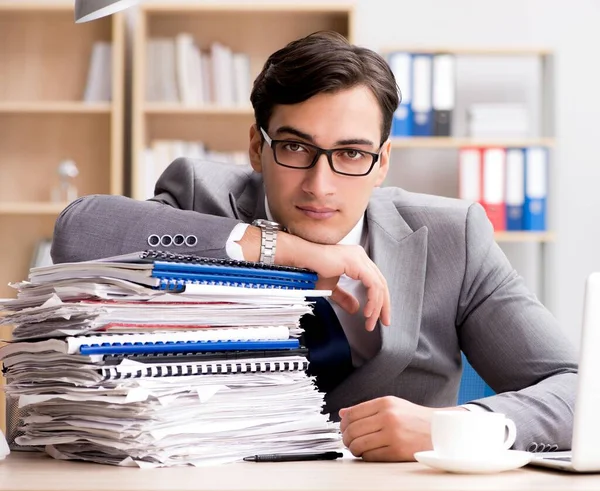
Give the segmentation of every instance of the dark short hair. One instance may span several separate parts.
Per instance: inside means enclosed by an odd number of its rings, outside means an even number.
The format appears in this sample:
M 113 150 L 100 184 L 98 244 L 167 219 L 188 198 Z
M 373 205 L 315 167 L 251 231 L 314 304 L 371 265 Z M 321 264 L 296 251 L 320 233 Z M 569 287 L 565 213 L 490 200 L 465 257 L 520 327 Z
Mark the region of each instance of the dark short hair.
M 332 93 L 362 85 L 370 89 L 378 102 L 382 113 L 381 144 L 387 139 L 390 133 L 393 114 L 400 101 L 400 93 L 393 74 L 387 63 L 380 55 L 369 49 L 350 44 L 347 39 L 337 32 L 329 31 L 320 31 L 294 41 L 271 55 L 254 82 L 251 98 L 257 126 L 267 129 L 274 106 L 301 103 L 320 93 Z

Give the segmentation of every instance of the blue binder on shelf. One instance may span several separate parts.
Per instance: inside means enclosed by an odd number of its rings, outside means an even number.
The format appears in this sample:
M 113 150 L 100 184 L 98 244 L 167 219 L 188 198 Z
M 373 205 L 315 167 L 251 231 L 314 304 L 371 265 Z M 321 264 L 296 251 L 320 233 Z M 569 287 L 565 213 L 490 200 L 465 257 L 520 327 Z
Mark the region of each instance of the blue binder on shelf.
M 523 219 L 524 225 L 524 230 L 531 231 L 547 231 L 547 226 L 546 220 L 547 200 L 548 178 L 548 154 L 547 149 L 540 147 L 530 147 L 526 149 L 525 166 L 525 193 Z
M 432 82 L 433 74 L 432 67 L 433 55 L 418 54 L 413 56 L 412 73 L 413 76 L 412 81 L 412 128 L 414 136 L 421 136 L 428 137 L 433 135 L 433 117 L 432 94 Z
M 517 231 L 524 230 L 524 218 L 525 186 L 524 182 L 525 176 L 525 153 L 523 149 L 517 148 L 512 148 L 506 150 L 506 230 L 511 231 Z
M 389 57 L 389 64 L 398 85 L 401 101 L 393 116 L 391 134 L 392 137 L 406 137 L 412 135 L 412 110 L 411 106 L 412 96 L 412 54 L 404 52 L 393 52 Z

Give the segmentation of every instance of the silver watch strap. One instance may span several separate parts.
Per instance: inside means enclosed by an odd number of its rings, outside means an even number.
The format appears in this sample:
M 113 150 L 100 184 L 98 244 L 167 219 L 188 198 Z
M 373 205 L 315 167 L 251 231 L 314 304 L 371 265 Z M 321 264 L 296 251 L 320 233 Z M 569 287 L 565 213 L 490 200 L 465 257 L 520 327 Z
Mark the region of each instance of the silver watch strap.
M 260 256 L 259 261 L 264 264 L 274 265 L 275 260 L 276 249 L 277 235 L 277 230 L 273 228 L 265 227 L 261 227 L 261 245 Z

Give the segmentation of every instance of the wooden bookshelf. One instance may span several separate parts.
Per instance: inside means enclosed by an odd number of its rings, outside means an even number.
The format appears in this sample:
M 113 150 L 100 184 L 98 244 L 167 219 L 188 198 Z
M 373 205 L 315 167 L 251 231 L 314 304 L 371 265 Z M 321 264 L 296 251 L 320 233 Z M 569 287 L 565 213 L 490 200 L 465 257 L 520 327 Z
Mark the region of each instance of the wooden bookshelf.
M 505 232 L 495 232 L 495 240 L 500 243 L 504 243 L 517 242 L 521 243 L 525 242 L 544 243 L 550 243 L 555 241 L 555 234 L 552 232 L 540 232 L 518 231 L 512 232 L 509 231 Z
M 486 47 L 464 46 L 403 46 L 387 46 L 378 51 L 387 58 L 393 52 L 403 52 L 417 54 L 450 54 L 456 56 L 458 60 L 466 58 L 486 58 L 507 60 L 528 58 L 534 61 L 539 60 L 539 84 L 537 88 L 539 99 L 541 137 L 512 139 L 508 138 L 473 138 L 460 136 L 440 137 L 391 137 L 393 154 L 400 152 L 414 160 L 421 159 L 419 151 L 434 151 L 444 160 L 455 161 L 458 173 L 457 149 L 466 148 L 513 148 L 544 147 L 549 150 L 548 172 L 549 176 L 547 215 L 547 221 L 552 223 L 552 199 L 556 192 L 556 182 L 553 178 L 556 166 L 554 149 L 557 143 L 554 137 L 554 55 L 552 50 L 542 47 Z M 541 289 L 539 296 L 544 303 L 547 296 L 547 271 L 553 266 L 546 262 L 546 252 L 548 245 L 556 241 L 556 234 L 551 231 L 504 231 L 495 233 L 495 240 L 501 244 L 522 244 L 531 243 L 535 244 L 540 257 L 538 277 Z M 408 186 L 405 182 L 397 183 L 388 177 L 387 184 Z M 433 152 L 424 159 L 431 162 Z M 457 99 L 455 109 L 461 104 Z M 458 188 L 453 196 L 458 197 Z M 430 189 L 425 192 L 438 193 Z M 420 189 L 411 189 L 409 184 L 408 189 L 418 191 Z
M 0 258 L 0 297 L 13 297 L 17 292 L 7 284 L 26 279 L 36 244 L 42 239 L 51 237 L 57 215 L 68 204 L 51 202 L 51 189 L 58 184 L 57 165 L 63 159 L 73 159 L 78 166 L 79 174 L 75 181 L 80 195 L 94 193 L 123 193 L 123 156 L 124 62 L 125 46 L 124 17 L 119 15 L 82 25 L 74 24 L 73 1 L 39 1 L 5 0 L 0 2 L 0 149 L 0 229 L 2 233 L 2 254 Z M 112 102 L 89 104 L 83 102 L 92 48 L 95 41 L 113 41 L 112 72 Z M 4 394 L 0 398 L 0 423 L 5 431 Z M 0 339 L 10 338 L 10 327 L 3 327 L 0 331 Z
M 14 216 L 19 215 L 31 215 L 49 215 L 55 218 L 69 203 L 38 202 L 0 202 L 0 215 L 10 215 Z
M 178 140 L 201 141 L 214 151 L 247 151 L 249 126 L 254 122 L 252 109 L 249 104 L 239 107 L 221 107 L 212 105 L 193 107 L 188 107 L 181 104 L 148 102 L 145 91 L 147 43 L 150 38 L 165 37 L 173 38 L 183 32 L 191 34 L 200 49 L 207 50 L 212 42 L 219 42 L 229 47 L 234 51 L 249 54 L 252 81 L 258 73 L 269 55 L 293 40 L 316 31 L 327 29 L 338 31 L 350 39 L 354 39 L 353 24 L 354 13 L 352 4 L 297 2 L 293 4 L 275 3 L 235 4 L 203 3 L 191 4 L 166 2 L 153 4 L 142 4 L 135 23 L 133 69 L 132 197 L 139 199 L 144 199 L 144 150 L 156 140 Z
M 413 137 L 399 138 L 392 138 L 392 147 L 400 149 L 405 148 L 409 149 L 414 148 L 451 149 L 457 149 L 467 147 L 487 148 L 496 147 L 517 148 L 535 146 L 549 147 L 554 147 L 555 143 L 553 138 L 502 139 L 484 139 L 453 137 Z
M 0 114 L 110 114 L 113 108 L 111 104 L 107 103 L 60 102 L 48 102 L 44 101 L 28 102 L 10 102 L 4 101 L 0 103 Z
M 408 46 L 385 47 L 379 51 L 383 54 L 387 54 L 400 51 L 414 53 L 448 53 L 460 56 L 508 57 L 525 57 L 529 56 L 536 57 L 543 57 L 552 55 L 552 51 L 546 48 L 516 47 L 484 47 L 452 46 L 443 46 Z
M 124 17 L 119 15 L 80 25 L 74 24 L 73 1 L 0 1 L 0 65 L 2 69 L 0 80 L 0 181 L 3 185 L 0 195 L 0 225 L 3 237 L 3 253 L 0 259 L 0 297 L 11 296 L 15 293 L 5 285 L 10 281 L 17 281 L 26 277 L 35 244 L 42 238 L 51 236 L 55 218 L 67 204 L 51 202 L 51 191 L 58 183 L 57 167 L 60 161 L 70 158 L 76 162 L 80 174 L 75 180 L 79 195 L 98 193 L 123 193 L 123 160 L 124 58 L 125 48 Z M 112 101 L 104 103 L 83 103 L 93 43 L 99 41 L 113 42 L 112 79 Z
M 185 106 L 181 104 L 155 103 L 147 103 L 144 107 L 144 111 L 146 115 L 188 115 L 207 116 L 212 115 L 253 116 L 253 110 L 251 106 L 234 107 L 225 107 L 214 105 L 207 105 L 191 107 Z

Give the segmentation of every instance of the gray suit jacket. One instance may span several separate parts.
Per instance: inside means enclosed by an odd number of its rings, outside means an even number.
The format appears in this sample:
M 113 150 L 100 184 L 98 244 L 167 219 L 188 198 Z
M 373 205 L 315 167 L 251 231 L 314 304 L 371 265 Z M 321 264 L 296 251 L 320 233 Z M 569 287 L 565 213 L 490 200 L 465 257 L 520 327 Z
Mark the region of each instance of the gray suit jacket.
M 516 422 L 518 433 L 514 448 L 523 449 L 533 442 L 570 449 L 577 372 L 576 355 L 552 316 L 527 289 L 494 240 L 492 228 L 481 206 L 451 199 L 410 193 L 398 188 L 377 188 L 366 208 L 371 257 L 387 279 L 392 299 L 392 325 L 381 329 L 382 347 L 377 355 L 353 373 L 326 396 L 327 409 L 337 415 L 337 409 L 381 396 L 394 395 L 424 406 L 439 407 L 455 405 L 461 374 L 461 349 L 474 367 L 498 395 L 471 402 L 494 411 L 504 413 Z M 248 223 L 259 217 L 265 218 L 262 177 L 244 168 L 180 159 L 172 164 L 159 179 L 153 200 L 142 202 L 119 196 L 90 196 L 79 199 L 63 211 L 56 223 L 52 254 L 56 262 L 85 260 L 147 249 L 150 234 L 196 236 L 200 239 L 194 247 L 170 246 L 169 250 L 226 258 L 225 245 L 232 228 L 241 221 Z

